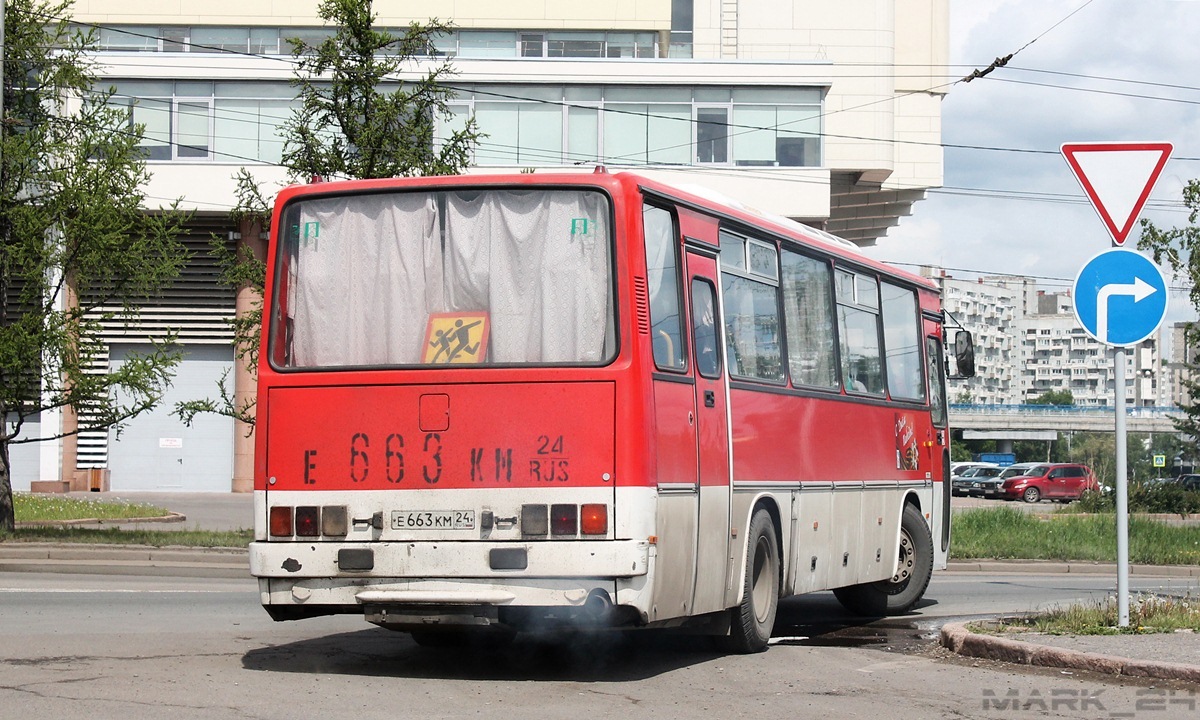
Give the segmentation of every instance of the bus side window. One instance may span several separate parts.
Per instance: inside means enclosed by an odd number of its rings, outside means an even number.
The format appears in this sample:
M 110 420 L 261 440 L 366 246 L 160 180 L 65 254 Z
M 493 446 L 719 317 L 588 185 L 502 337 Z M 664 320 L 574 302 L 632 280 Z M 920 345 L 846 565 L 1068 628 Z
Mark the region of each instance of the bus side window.
M 839 269 L 835 277 L 841 360 L 844 386 L 848 392 L 883 395 L 884 391 L 882 354 L 880 344 L 880 319 L 878 285 L 876 278 Z
M 775 246 L 764 241 L 738 235 L 722 229 L 719 234 L 724 332 L 730 376 L 780 383 L 785 382 L 779 314 L 779 260 Z
M 655 363 L 660 369 L 683 370 L 685 366 L 680 305 L 678 246 L 674 220 L 671 213 L 661 208 L 647 205 L 643 209 L 643 227 L 646 257 L 652 343 Z
M 920 318 L 915 291 L 883 281 L 881 286 L 885 357 L 888 389 L 892 398 L 921 401 L 925 401 L 925 386 L 922 374 L 920 335 Z
M 835 389 L 839 388 L 836 362 L 834 320 L 831 284 L 831 270 L 828 262 L 815 259 L 785 250 L 782 254 L 782 281 L 788 362 L 793 383 L 797 385 Z
M 702 377 L 714 379 L 720 376 L 720 360 L 716 321 L 715 287 L 708 281 L 700 278 L 693 278 L 691 283 L 692 311 L 692 321 L 697 371 Z

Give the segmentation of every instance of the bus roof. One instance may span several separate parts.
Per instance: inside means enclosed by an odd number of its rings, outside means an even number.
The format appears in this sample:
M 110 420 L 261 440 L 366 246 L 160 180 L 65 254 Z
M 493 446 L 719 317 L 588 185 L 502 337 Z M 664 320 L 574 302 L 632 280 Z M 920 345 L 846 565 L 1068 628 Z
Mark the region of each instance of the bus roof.
M 933 280 L 866 257 L 858 246 L 839 237 L 788 218 L 761 210 L 709 188 L 697 185 L 668 183 L 633 171 L 610 173 L 602 166 L 596 166 L 593 172 L 515 173 L 416 177 L 318 182 L 288 186 L 280 191 L 279 199 L 285 201 L 301 196 L 331 193 L 383 191 L 388 189 L 445 188 L 460 186 L 482 187 L 510 185 L 593 185 L 611 190 L 639 190 L 670 199 L 696 210 L 729 219 L 749 227 L 762 229 L 775 235 L 818 248 L 831 255 L 934 291 L 939 289 Z

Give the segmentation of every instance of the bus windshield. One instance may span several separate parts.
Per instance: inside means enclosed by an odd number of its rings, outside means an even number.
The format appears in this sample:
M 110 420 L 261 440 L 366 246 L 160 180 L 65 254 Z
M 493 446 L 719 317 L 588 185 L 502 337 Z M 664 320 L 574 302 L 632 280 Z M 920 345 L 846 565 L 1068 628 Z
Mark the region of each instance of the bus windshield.
M 611 211 L 608 196 L 591 189 L 508 188 L 410 192 L 379 192 L 300 199 L 285 207 L 277 232 L 281 234 L 273 305 L 270 360 L 278 368 L 390 367 L 452 364 L 507 365 L 584 365 L 605 363 L 615 357 L 616 337 L 612 273 Z

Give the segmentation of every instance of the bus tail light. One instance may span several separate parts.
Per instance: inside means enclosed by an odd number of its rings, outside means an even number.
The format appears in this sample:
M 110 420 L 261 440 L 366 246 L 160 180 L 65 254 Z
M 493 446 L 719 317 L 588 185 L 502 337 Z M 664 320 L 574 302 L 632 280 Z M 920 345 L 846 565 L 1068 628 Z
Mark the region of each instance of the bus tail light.
M 292 515 L 292 508 L 285 506 L 276 506 L 270 508 L 269 521 L 269 532 L 272 537 L 291 537 L 293 534 Z
M 581 512 L 580 525 L 582 534 L 587 535 L 606 535 L 608 530 L 607 506 L 603 504 L 584 504 L 581 508 Z
M 348 533 L 348 508 L 344 506 L 300 506 L 294 508 L 290 506 L 274 506 L 269 509 L 269 533 L 271 537 L 279 538 L 302 537 L 345 537 Z
M 317 537 L 320 533 L 320 508 L 313 506 L 300 506 L 295 509 L 295 530 L 297 536 L 306 537 Z
M 550 507 L 550 527 L 552 535 L 568 535 L 573 536 L 578 533 L 578 506 L 571 504 L 555 504 Z

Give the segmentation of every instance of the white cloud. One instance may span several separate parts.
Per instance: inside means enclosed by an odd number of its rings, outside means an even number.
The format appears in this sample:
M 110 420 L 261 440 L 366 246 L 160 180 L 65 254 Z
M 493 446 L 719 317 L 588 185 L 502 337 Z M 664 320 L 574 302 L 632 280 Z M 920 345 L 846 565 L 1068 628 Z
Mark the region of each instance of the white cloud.
M 989 191 L 1055 193 L 1072 196 L 1076 203 L 1046 202 L 1000 197 L 971 197 L 935 191 L 868 253 L 875 258 L 908 263 L 927 263 L 986 272 L 1004 272 L 1071 279 L 1089 258 L 1110 245 L 1109 237 L 1057 149 L 1065 142 L 1132 140 L 1163 140 L 1175 143 L 1174 153 L 1150 201 L 1180 203 L 1183 184 L 1200 173 L 1200 148 L 1200 41 L 1200 2 L 1188 0 L 1096 0 L 1053 28 L 1086 0 L 951 0 L 951 74 L 963 75 L 1016 51 L 1007 67 L 994 70 L 988 77 L 953 86 L 943 105 L 943 142 L 952 144 L 1049 151 L 1041 154 L 947 148 L 945 152 L 945 186 Z M 1141 214 L 1166 227 L 1186 223 L 1186 213 L 1149 208 Z M 1173 296 L 1171 319 L 1194 317 L 1183 296 Z

